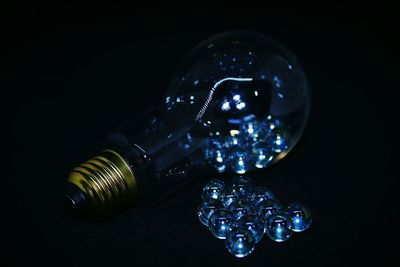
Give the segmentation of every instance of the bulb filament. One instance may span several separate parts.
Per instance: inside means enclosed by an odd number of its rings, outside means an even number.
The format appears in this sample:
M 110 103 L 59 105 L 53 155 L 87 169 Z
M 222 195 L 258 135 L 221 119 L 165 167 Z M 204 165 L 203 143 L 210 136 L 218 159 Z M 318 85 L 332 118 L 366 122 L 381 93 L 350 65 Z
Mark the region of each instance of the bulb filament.
M 228 81 L 233 81 L 248 82 L 253 80 L 253 78 L 242 78 L 236 77 L 238 78 L 232 77 L 226 77 L 228 78 L 224 78 L 215 83 L 213 87 L 212 87 L 206 100 L 204 104 L 197 115 L 195 120 L 198 121 L 201 119 L 209 105 L 212 99 L 214 93 L 218 86 L 219 87 L 223 82 Z

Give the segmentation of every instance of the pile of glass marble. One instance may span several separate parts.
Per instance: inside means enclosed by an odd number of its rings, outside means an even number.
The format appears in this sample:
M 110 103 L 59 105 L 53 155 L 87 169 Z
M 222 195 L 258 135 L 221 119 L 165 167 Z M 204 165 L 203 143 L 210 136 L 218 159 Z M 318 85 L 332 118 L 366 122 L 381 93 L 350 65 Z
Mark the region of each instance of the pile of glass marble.
M 292 203 L 285 208 L 274 198 L 274 194 L 266 188 L 262 186 L 255 187 L 253 181 L 248 178 L 243 176 L 233 178 L 227 185 L 221 180 L 214 179 L 205 184 L 202 189 L 202 198 L 203 202 L 198 208 L 198 217 L 202 224 L 208 227 L 211 233 L 216 237 L 220 239 L 225 239 L 225 245 L 229 252 L 236 257 L 241 258 L 246 256 L 253 252 L 256 244 L 266 235 L 272 240 L 278 242 L 282 242 L 288 240 L 294 232 L 302 232 L 310 226 L 312 219 L 310 210 L 306 207 L 299 203 Z
M 239 174 L 243 174 L 250 170 L 264 168 L 270 165 L 277 159 L 279 154 L 284 153 L 288 150 L 290 139 L 289 128 L 284 126 L 281 121 L 268 116 L 267 119 L 261 121 L 254 118 L 250 118 L 237 125 L 238 130 L 230 130 L 230 136 L 221 136 L 218 131 L 214 133 L 210 132 L 211 136 L 208 143 L 205 147 L 205 157 L 208 163 L 221 173 L 231 171 Z

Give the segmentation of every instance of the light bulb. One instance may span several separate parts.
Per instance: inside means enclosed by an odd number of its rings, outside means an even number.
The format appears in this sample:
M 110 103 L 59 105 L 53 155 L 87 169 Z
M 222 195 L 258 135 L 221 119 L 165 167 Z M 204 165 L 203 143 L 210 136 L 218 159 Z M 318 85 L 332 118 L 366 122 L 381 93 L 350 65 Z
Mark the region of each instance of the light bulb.
M 184 59 L 172 80 L 163 105 L 154 109 L 120 129 L 109 137 L 104 152 L 74 169 L 70 175 L 67 183 L 66 202 L 70 214 L 87 217 L 104 217 L 133 203 L 156 202 L 188 182 L 199 173 L 236 173 L 241 174 L 258 169 L 269 167 L 284 157 L 298 141 L 304 130 L 309 112 L 310 98 L 308 86 L 303 70 L 295 56 L 280 44 L 272 39 L 255 33 L 245 32 L 229 32 L 214 36 L 200 44 Z

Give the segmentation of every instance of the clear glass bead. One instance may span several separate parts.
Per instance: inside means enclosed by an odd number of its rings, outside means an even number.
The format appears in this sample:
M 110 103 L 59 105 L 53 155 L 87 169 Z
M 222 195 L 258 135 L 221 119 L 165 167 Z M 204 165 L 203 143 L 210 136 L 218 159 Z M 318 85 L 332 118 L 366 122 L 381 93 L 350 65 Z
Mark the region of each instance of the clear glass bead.
M 253 251 L 255 247 L 255 239 L 253 235 L 250 231 L 245 228 L 238 227 L 233 229 L 229 232 L 225 241 L 225 244 L 228 251 L 233 255 L 239 258 L 245 257 L 246 256 L 253 252 Z
M 211 199 L 217 199 L 224 188 L 225 185 L 223 181 L 217 179 L 213 179 L 203 186 L 201 196 L 203 200 L 204 201 L 208 201 Z
M 208 226 L 209 220 L 209 219 L 214 212 L 219 209 L 224 208 L 223 204 L 218 200 L 214 199 L 210 199 L 209 201 L 205 202 L 204 202 L 199 206 L 198 207 L 197 211 L 198 217 L 200 221 L 203 225 Z
M 235 226 L 236 222 L 237 222 L 234 214 L 227 209 L 218 209 L 210 216 L 209 223 L 208 225 L 211 233 L 216 237 L 220 239 L 225 239 L 228 232 Z
M 237 150 L 241 148 L 246 148 L 246 140 L 245 140 L 243 135 L 237 134 L 236 135 L 227 137 L 225 142 L 224 145 L 226 147 L 230 149 L 231 150 Z
M 229 185 L 238 190 L 242 196 L 242 197 L 246 197 L 248 195 L 253 191 L 254 187 L 254 183 L 251 179 L 244 176 L 238 176 L 234 178 L 229 182 Z
M 261 240 L 264 235 L 265 230 L 264 228 L 264 224 L 261 219 L 258 216 L 250 214 L 242 217 L 238 222 L 238 227 L 239 227 L 247 229 L 252 232 L 253 235 L 255 239 L 256 244 L 257 243 Z
M 254 166 L 257 168 L 264 168 L 271 164 L 274 158 L 274 154 L 272 150 L 272 146 L 267 142 L 263 141 L 264 142 L 258 142 L 253 144 L 252 150 L 254 162 Z
M 287 209 L 287 213 L 288 215 L 291 219 L 293 223 L 291 226 L 291 230 L 295 232 L 301 232 L 307 229 L 310 225 L 312 221 L 312 215 L 310 210 L 305 206 L 300 203 L 296 202 L 291 204 L 290 204 Z
M 282 205 L 277 200 L 273 199 L 268 199 L 261 201 L 257 206 L 255 210 L 256 214 L 261 218 L 264 220 L 268 218 L 267 217 L 281 210 L 282 210 Z
M 275 197 L 273 193 L 265 187 L 263 186 L 258 186 L 256 187 L 255 187 L 249 198 L 253 206 L 255 207 L 263 201 L 269 199 L 274 199 L 274 197 Z
M 257 142 L 261 140 L 265 140 L 266 136 L 268 135 L 269 129 L 267 129 L 265 123 L 261 121 L 255 120 L 257 119 L 253 119 L 242 123 L 240 127 L 240 131 L 241 133 L 244 137 L 247 142 L 252 145 L 255 142 Z
M 230 158 L 229 160 L 232 171 L 238 174 L 243 174 L 247 172 L 251 167 L 252 163 L 252 154 L 248 151 L 244 149 L 240 148 L 236 149 L 232 149 Z
M 266 121 L 266 127 L 267 129 L 271 134 L 272 130 L 273 130 L 277 128 L 282 127 L 282 122 L 277 119 L 271 117 L 273 116 L 269 116 Z
M 276 127 L 278 128 L 274 128 L 271 132 L 271 134 L 272 142 L 271 140 L 272 146 L 272 151 L 274 151 L 276 153 L 280 153 L 288 149 L 288 145 L 287 141 L 288 139 L 287 135 L 288 135 L 282 128 Z
M 230 204 L 229 206 L 229 210 L 235 215 L 237 220 L 238 220 L 244 216 L 252 213 L 253 209 L 253 208 L 250 203 L 245 200 L 241 199 L 238 199 Z
M 208 145 L 205 146 L 205 158 L 210 165 L 213 166 L 216 171 L 221 173 L 226 171 L 227 166 L 228 162 L 228 154 L 226 149 L 220 141 L 220 140 L 215 139 L 211 139 L 208 144 Z
M 293 232 L 290 228 L 293 228 L 293 224 L 290 217 L 285 213 L 283 212 L 277 212 L 267 217 L 265 221 L 265 231 L 268 237 L 272 240 L 278 242 L 282 242 L 287 240 L 291 236 Z
M 237 188 L 233 187 L 228 185 L 229 186 L 225 186 L 225 187 L 219 196 L 219 199 L 223 204 L 227 209 L 231 203 L 240 198 L 241 194 Z

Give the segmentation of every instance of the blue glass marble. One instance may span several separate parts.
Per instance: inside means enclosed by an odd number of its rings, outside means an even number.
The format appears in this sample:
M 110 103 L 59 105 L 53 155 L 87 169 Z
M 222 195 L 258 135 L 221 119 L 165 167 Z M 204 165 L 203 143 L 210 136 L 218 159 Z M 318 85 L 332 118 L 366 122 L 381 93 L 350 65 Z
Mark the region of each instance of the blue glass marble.
M 225 239 L 228 232 L 235 226 L 237 222 L 234 214 L 227 209 L 218 209 L 211 215 L 209 221 L 208 225 L 211 233 L 216 237 L 220 239 Z
M 246 256 L 253 252 L 253 251 L 255 247 L 255 239 L 252 233 L 248 230 L 247 229 L 238 227 L 229 232 L 227 236 L 225 241 L 225 245 L 228 251 L 233 255 L 239 258 L 245 257 Z
M 246 197 L 248 195 L 254 190 L 254 183 L 250 178 L 243 176 L 237 176 L 230 180 L 228 184 L 239 191 L 242 196 L 242 197 Z
M 224 144 L 225 147 L 233 149 L 237 149 L 245 147 L 246 145 L 245 141 L 242 135 L 239 134 L 235 134 L 237 135 L 227 137 L 226 140 L 226 142 Z
M 288 149 L 287 139 L 288 141 L 287 135 L 282 128 L 274 128 L 271 132 L 272 143 L 271 144 L 272 151 L 273 151 L 276 153 L 280 153 Z
M 258 216 L 251 214 L 242 217 L 238 222 L 238 227 L 244 228 L 247 229 L 252 232 L 253 235 L 255 239 L 256 244 L 257 243 L 261 240 L 264 235 L 265 230 L 264 228 L 264 224 L 261 219 Z
M 290 229 L 295 232 L 301 232 L 307 229 L 310 225 L 312 221 L 312 217 L 311 212 L 308 208 L 300 203 L 296 202 L 291 204 L 290 204 L 287 209 L 287 213 L 288 215 L 291 219 L 293 223 Z
M 259 186 L 255 187 L 249 198 L 253 206 L 256 207 L 263 201 L 269 199 L 274 199 L 275 196 L 274 196 L 273 192 L 272 192 L 265 187 L 263 186 Z
M 271 145 L 267 142 L 257 142 L 253 144 L 252 150 L 254 161 L 254 166 L 257 168 L 264 168 L 271 164 L 274 158 L 274 156 Z
M 285 241 L 290 238 L 293 232 L 291 229 L 293 228 L 293 224 L 291 219 L 286 213 L 282 212 L 277 212 L 267 217 L 265 221 L 265 231 L 268 237 L 272 240 L 277 242 L 281 242 Z
M 247 172 L 250 168 L 252 164 L 252 160 L 250 151 L 245 150 L 241 149 L 234 149 L 231 154 L 229 161 L 230 161 L 230 166 L 232 170 L 233 171 L 238 174 L 243 174 Z
M 225 187 L 219 196 L 219 200 L 223 203 L 226 208 L 228 208 L 231 203 L 238 199 L 241 195 L 241 194 L 238 189 L 228 185 L 229 186 L 225 186 Z
M 221 172 L 225 172 L 227 165 L 227 158 L 228 158 L 226 149 L 223 145 L 219 140 L 211 140 L 207 146 L 206 145 L 205 154 L 205 158 L 210 165 L 218 172 L 223 173 Z
M 252 213 L 253 209 L 252 205 L 248 202 L 247 201 L 242 199 L 238 199 L 230 204 L 229 206 L 229 210 L 235 215 L 237 220 L 238 220 L 244 216 Z
M 267 199 L 262 201 L 256 206 L 255 211 L 258 216 L 264 220 L 268 218 L 271 215 L 281 210 L 282 210 L 282 206 L 277 200 L 273 199 Z
M 265 123 L 259 121 L 255 119 L 251 119 L 253 120 L 247 121 L 242 123 L 240 127 L 240 132 L 249 143 L 252 143 L 265 139 L 269 131 L 265 126 Z
M 203 186 L 201 196 L 203 200 L 204 201 L 208 201 L 211 199 L 217 199 L 224 188 L 225 185 L 223 181 L 217 179 L 213 179 Z
M 197 211 L 198 217 L 200 221 L 203 225 L 208 226 L 209 220 L 209 219 L 214 212 L 219 209 L 224 208 L 223 204 L 218 200 L 212 199 L 208 200 L 210 201 L 204 202 L 199 206 L 198 207 Z

